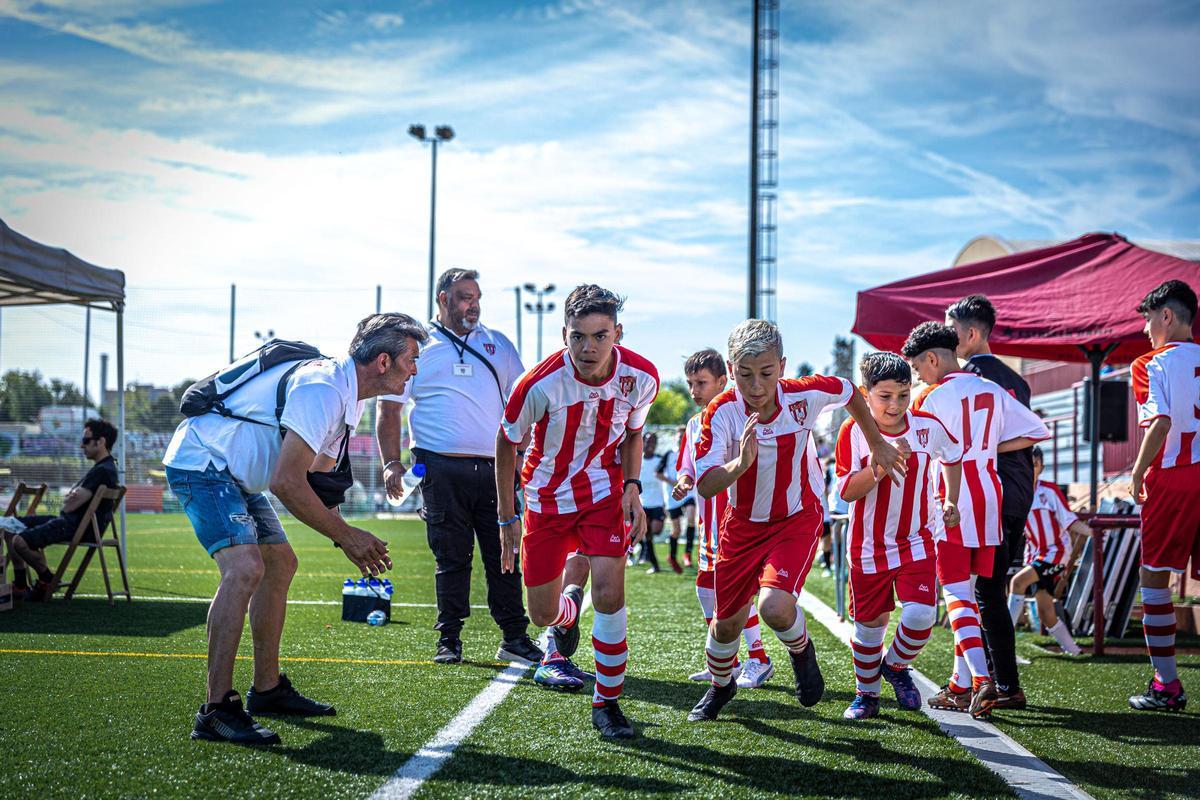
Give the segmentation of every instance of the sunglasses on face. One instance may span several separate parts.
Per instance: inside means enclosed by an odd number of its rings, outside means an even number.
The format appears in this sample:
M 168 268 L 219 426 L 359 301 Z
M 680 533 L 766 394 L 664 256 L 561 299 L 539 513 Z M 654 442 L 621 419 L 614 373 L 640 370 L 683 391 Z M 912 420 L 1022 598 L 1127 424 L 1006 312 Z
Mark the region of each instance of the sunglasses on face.
M 84 436 L 81 441 L 82 445 L 86 445 L 96 441 L 98 437 L 92 437 Z

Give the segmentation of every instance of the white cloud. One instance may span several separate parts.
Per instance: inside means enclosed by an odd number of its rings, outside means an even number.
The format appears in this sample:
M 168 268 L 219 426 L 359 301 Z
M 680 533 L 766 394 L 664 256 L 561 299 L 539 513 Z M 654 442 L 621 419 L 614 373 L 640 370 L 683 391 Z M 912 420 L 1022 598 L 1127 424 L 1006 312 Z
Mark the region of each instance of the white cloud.
M 400 28 L 406 23 L 403 15 L 395 13 L 374 13 L 366 16 L 366 21 L 369 26 L 377 31 L 384 32 L 388 32 L 396 30 Z

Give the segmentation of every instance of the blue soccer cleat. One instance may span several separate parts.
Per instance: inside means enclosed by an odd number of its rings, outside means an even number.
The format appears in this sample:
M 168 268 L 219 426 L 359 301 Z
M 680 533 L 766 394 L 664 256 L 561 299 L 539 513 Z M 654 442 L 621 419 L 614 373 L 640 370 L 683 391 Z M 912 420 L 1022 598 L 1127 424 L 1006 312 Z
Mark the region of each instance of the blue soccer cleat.
M 585 679 L 580 675 L 581 671 L 566 658 L 558 657 L 542 662 L 537 668 L 534 674 L 534 682 L 541 687 L 555 691 L 568 692 L 577 692 L 585 686 Z
M 919 710 L 921 706 L 921 696 L 913 681 L 910 668 L 898 669 L 885 665 L 881 671 L 883 677 L 894 689 L 898 705 L 904 710 Z
M 856 697 L 849 707 L 843 712 L 843 718 L 851 720 L 860 720 L 872 718 L 878 716 L 879 706 L 879 698 L 875 695 L 860 693 L 856 693 Z

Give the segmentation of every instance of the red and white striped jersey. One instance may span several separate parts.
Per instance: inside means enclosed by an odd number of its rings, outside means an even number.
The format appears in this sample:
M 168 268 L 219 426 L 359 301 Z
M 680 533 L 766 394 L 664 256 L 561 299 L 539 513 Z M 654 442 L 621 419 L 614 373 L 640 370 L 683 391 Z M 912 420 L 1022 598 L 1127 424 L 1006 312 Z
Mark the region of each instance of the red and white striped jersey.
M 824 488 L 823 473 L 808 450 L 811 431 L 821 411 L 846 405 L 856 390 L 851 383 L 839 377 L 810 376 L 805 378 L 780 380 L 777 391 L 778 412 L 769 420 L 760 420 L 756 428 L 758 455 L 751 467 L 728 488 L 729 500 L 735 515 L 752 522 L 780 521 L 804 509 L 820 505 Z M 742 433 L 751 412 L 735 387 L 718 396 L 703 412 L 695 456 L 698 481 L 710 471 L 738 457 Z
M 1131 366 L 1131 383 L 1138 410 L 1139 426 L 1148 427 L 1156 417 L 1168 417 L 1172 422 L 1165 442 L 1154 462 L 1155 467 L 1169 468 L 1200 463 L 1200 383 L 1200 344 L 1190 342 L 1171 342 L 1139 357 Z
M 1071 553 L 1071 536 L 1067 528 L 1079 518 L 1069 507 L 1067 500 L 1056 484 L 1040 480 L 1035 489 L 1033 503 L 1025 528 L 1028 537 L 1026 557 L 1026 563 L 1039 560 L 1055 564 L 1062 563 Z
M 704 499 L 694 487 L 692 493 L 696 503 L 700 538 L 698 545 L 698 571 L 707 571 L 714 570 L 720 522 L 724 515 L 728 504 L 727 492 L 722 492 L 712 498 Z M 688 475 L 695 481 L 696 475 L 695 445 L 699 442 L 702 413 L 697 413 L 687 423 L 684 441 L 681 445 L 677 469 L 680 475 Z
M 963 450 L 963 473 L 958 506 L 962 521 L 958 527 L 945 529 L 945 538 L 969 548 L 1000 544 L 1002 537 L 1002 490 L 996 467 L 1000 442 L 1022 437 L 1040 440 L 1049 438 L 1050 433 L 1039 417 L 996 383 L 969 372 L 956 371 L 948 374 L 939 383 L 927 388 L 913 405 L 913 410 L 931 413 L 959 440 Z
M 905 430 L 897 434 L 881 433 L 891 443 L 904 438 L 913 450 L 907 462 L 908 470 L 902 486 L 898 487 L 886 476 L 867 495 L 850 503 L 850 536 L 848 553 L 852 566 L 868 574 L 886 571 L 934 556 L 934 534 L 941 524 L 941 509 L 933 488 L 940 470 L 937 462 L 953 464 L 962 460 L 962 446 L 938 419 L 924 412 L 907 412 Z M 835 452 L 838 491 L 843 495 L 850 477 L 869 466 L 871 457 L 870 449 L 862 430 L 853 419 L 847 419 L 840 429 Z
M 586 383 L 579 376 L 565 348 L 526 372 L 515 385 L 500 426 L 509 442 L 519 443 L 532 427 L 534 435 L 521 472 L 527 509 L 544 514 L 565 514 L 589 508 L 597 502 L 621 491 L 622 477 L 618 448 L 628 431 L 640 431 L 659 388 L 658 374 L 652 363 L 626 348 L 615 346 L 613 372 L 599 386 Z

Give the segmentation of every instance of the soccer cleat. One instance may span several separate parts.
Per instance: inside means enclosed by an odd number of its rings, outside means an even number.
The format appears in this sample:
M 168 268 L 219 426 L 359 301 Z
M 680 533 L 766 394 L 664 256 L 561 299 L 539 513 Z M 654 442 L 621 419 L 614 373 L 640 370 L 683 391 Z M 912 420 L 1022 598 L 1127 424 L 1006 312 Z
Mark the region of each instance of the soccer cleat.
M 202 705 L 196 716 L 191 738 L 196 740 L 223 741 L 237 744 L 258 745 L 279 744 L 281 739 L 275 732 L 257 723 L 243 708 L 241 700 L 237 692 L 232 690 L 227 692 L 221 703 Z
M 919 710 L 921 703 L 921 696 L 913 681 L 910 668 L 896 669 L 885 664 L 880 672 L 882 676 L 894 689 L 898 705 L 904 710 Z
M 434 663 L 445 664 L 462 663 L 462 644 L 460 639 L 445 639 L 439 640 L 434 658 Z
M 927 703 L 932 709 L 964 712 L 969 710 L 971 701 L 971 692 L 967 690 L 962 692 L 955 692 L 948 683 L 936 694 L 927 699 Z
M 689 713 L 687 718 L 688 722 L 709 721 L 716 720 L 721 710 L 736 694 L 738 687 L 736 681 L 731 680 L 724 687 L 711 684 L 705 694 Z
M 502 642 L 496 654 L 496 660 L 503 661 L 516 662 L 526 666 L 530 666 L 539 663 L 545 656 L 544 652 L 532 641 L 527 634 L 520 637 Z
M 247 693 L 246 699 L 247 711 L 251 714 L 310 717 L 315 716 L 336 716 L 336 710 L 332 705 L 321 703 L 305 697 L 296 690 L 284 673 L 280 673 L 279 685 L 265 693 L 251 687 Z
M 620 709 L 618 700 L 605 700 L 601 705 L 592 707 L 592 722 L 603 738 L 631 739 L 636 736 L 633 726 Z
M 1019 689 L 1009 692 L 999 692 L 996 700 L 992 706 L 992 710 L 1023 710 L 1027 708 L 1027 699 L 1023 690 Z
M 563 692 L 576 692 L 584 688 L 585 682 L 582 676 L 577 673 L 582 672 L 565 658 L 561 657 L 551 659 L 539 664 L 534 674 L 534 683 L 546 689 Z
M 752 657 L 746 661 L 739 674 L 734 677 L 739 688 L 759 688 L 773 676 L 775 670 L 774 665 L 770 660 L 764 662 Z
M 646 570 L 646 574 L 656 574 L 660 572 L 660 567 L 656 566 L 651 566 Z
M 1186 708 L 1187 696 L 1178 678 L 1169 684 L 1164 684 L 1156 678 L 1151 679 L 1145 694 L 1131 696 L 1128 701 L 1130 707 L 1136 710 L 1151 711 L 1182 711 Z
M 671 568 L 674 572 L 678 574 L 682 574 L 683 569 L 677 559 L 673 556 L 668 556 L 668 563 Z
M 694 673 L 689 676 L 690 681 L 705 683 L 711 682 L 712 676 L 710 671 L 707 668 L 699 672 Z M 731 675 L 731 680 L 737 680 L 741 673 L 742 666 L 740 663 L 734 665 Z
M 850 720 L 861 720 L 876 717 L 879 712 L 880 698 L 875 695 L 858 692 L 853 702 L 843 713 L 843 718 Z
M 693 566 L 693 562 L 691 553 L 685 551 L 683 558 L 683 566 L 689 568 Z
M 984 678 L 972 693 L 969 706 L 969 712 L 973 718 L 978 719 L 989 715 L 994 706 L 999 694 L 994 682 L 991 678 Z
M 46 602 L 52 595 L 52 582 L 39 579 L 35 582 L 33 586 L 20 593 L 14 593 L 14 598 L 22 602 Z
M 822 698 L 825 686 L 823 677 L 818 663 L 814 643 L 810 640 L 804 650 L 798 654 L 789 652 L 795 678 L 795 694 L 801 705 L 805 707 L 811 707 L 817 704 Z
M 551 629 L 559 654 L 566 658 L 570 658 L 575 652 L 578 646 L 580 637 L 579 620 L 583 610 L 583 597 L 584 591 L 582 587 L 572 584 L 564 589 L 563 594 L 573 600 L 577 610 L 575 622 L 570 627 L 556 626 Z

